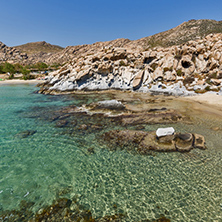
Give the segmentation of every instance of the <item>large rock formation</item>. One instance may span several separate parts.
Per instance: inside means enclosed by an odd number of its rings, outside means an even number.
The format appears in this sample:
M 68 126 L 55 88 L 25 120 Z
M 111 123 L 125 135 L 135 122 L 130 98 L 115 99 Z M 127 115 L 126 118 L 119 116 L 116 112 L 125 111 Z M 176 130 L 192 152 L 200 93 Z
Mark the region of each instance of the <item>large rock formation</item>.
M 46 93 L 52 93 L 79 90 L 99 90 L 112 89 L 135 90 L 157 92 L 166 92 L 178 95 L 186 95 L 191 93 L 187 90 L 202 91 L 212 90 L 217 91 L 221 89 L 222 69 L 222 34 L 211 34 L 202 39 L 187 42 L 181 45 L 164 48 L 158 47 L 141 52 L 136 52 L 123 48 L 110 46 L 101 48 L 97 53 L 89 54 L 83 57 L 77 57 L 62 67 L 61 69 L 54 72 L 49 76 L 47 81 L 39 92 Z

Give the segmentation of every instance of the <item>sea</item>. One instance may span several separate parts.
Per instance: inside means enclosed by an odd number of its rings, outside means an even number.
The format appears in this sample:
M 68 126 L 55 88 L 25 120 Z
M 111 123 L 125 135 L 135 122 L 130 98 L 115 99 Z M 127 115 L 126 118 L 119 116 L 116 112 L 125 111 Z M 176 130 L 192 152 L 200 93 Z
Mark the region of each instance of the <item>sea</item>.
M 182 106 L 174 104 L 179 109 L 190 114 L 193 122 L 172 124 L 176 131 L 202 134 L 206 140 L 207 150 L 195 149 L 188 153 L 171 152 L 167 153 L 160 152 L 149 155 L 141 155 L 118 149 L 114 151 L 107 149 L 106 145 L 97 140 L 101 131 L 93 130 L 80 132 L 80 128 L 74 127 L 70 124 L 66 128 L 66 122 L 61 126 L 56 123 L 55 112 L 69 106 L 79 106 L 97 101 L 113 99 L 114 95 L 110 93 L 88 93 L 68 95 L 43 95 L 35 92 L 39 89 L 33 84 L 20 84 L 12 85 L 0 85 L 0 215 L 7 211 L 19 209 L 19 205 L 23 200 L 34 203 L 29 210 L 36 212 L 45 207 L 49 206 L 55 200 L 62 197 L 74 198 L 86 209 L 90 210 L 94 218 L 121 213 L 127 215 L 122 221 L 141 221 L 146 219 L 150 220 L 164 216 L 172 221 L 204 221 L 222 221 L 222 118 L 210 112 L 205 112 L 201 110 L 194 110 L 190 104 Z M 83 124 L 93 124 L 92 119 L 77 117 L 71 120 L 75 126 L 79 121 Z M 154 130 L 161 125 L 146 125 L 145 130 Z M 105 131 L 120 128 L 112 123 Z M 131 105 L 139 103 L 139 99 L 134 101 Z

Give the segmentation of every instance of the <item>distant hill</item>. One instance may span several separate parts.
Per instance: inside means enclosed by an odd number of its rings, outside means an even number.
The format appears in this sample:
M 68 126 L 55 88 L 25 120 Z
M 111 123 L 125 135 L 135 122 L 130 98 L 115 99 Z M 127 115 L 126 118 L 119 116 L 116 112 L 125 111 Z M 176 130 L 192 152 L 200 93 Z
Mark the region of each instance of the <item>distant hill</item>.
M 56 53 L 62 51 L 64 48 L 60 46 L 55 45 L 51 45 L 51 44 L 44 41 L 39 41 L 41 42 L 33 42 L 17 46 L 14 46 L 14 48 L 18 49 L 20 51 L 28 54 L 29 55 L 39 53 Z

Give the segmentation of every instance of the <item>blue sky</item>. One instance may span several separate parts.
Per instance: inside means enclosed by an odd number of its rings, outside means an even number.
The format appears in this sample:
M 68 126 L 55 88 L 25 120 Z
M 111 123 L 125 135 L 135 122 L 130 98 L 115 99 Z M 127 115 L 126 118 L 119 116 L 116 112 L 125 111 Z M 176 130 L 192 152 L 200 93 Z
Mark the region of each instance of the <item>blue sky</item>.
M 113 0 L 54 0 L 1 0 L 0 9 L 0 41 L 9 46 L 13 46 L 28 43 L 26 42 L 44 41 L 65 47 L 71 45 L 90 44 L 99 41 L 106 41 L 118 38 L 127 38 L 134 40 L 167 30 L 191 19 L 207 19 L 222 20 L 222 0 L 185 0 L 187 1 L 179 0 Z

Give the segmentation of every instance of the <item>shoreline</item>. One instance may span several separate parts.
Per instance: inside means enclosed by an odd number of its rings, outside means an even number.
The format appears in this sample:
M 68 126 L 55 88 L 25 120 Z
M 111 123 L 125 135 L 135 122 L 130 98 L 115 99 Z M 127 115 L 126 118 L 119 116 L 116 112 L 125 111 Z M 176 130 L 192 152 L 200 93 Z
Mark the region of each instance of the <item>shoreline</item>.
M 43 80 L 34 79 L 32 80 L 23 80 L 17 79 L 13 79 L 11 80 L 4 80 L 0 81 L 0 86 L 3 85 L 9 85 L 24 84 L 35 84 L 42 83 L 45 81 Z
M 196 104 L 195 108 L 199 109 L 201 106 L 203 109 L 203 105 L 207 110 L 214 110 L 217 114 L 219 113 L 215 111 L 217 110 L 218 111 L 222 114 L 222 96 L 217 94 L 213 92 L 209 92 L 202 94 L 198 94 L 190 96 L 171 96 L 175 98 L 175 99 L 179 99 L 181 101 L 191 102 L 194 104 Z M 4 80 L 0 81 L 0 86 L 3 85 L 8 85 L 27 84 L 32 84 L 36 85 L 39 83 L 44 83 L 45 80 L 41 80 L 35 79 L 29 80 L 13 79 L 11 80 Z M 104 93 L 115 91 L 117 90 L 115 90 L 109 89 L 111 90 L 94 91 L 95 92 L 101 93 L 106 92 Z M 73 91 L 74 95 L 76 93 L 83 93 L 86 91 Z M 147 94 L 144 92 L 140 92 L 138 93 L 143 93 Z M 93 91 L 90 91 L 91 94 Z M 64 91 L 63 93 L 60 94 L 64 94 Z M 131 92 L 129 91 L 128 91 L 129 93 Z M 71 93 L 73 92 L 68 92 Z

